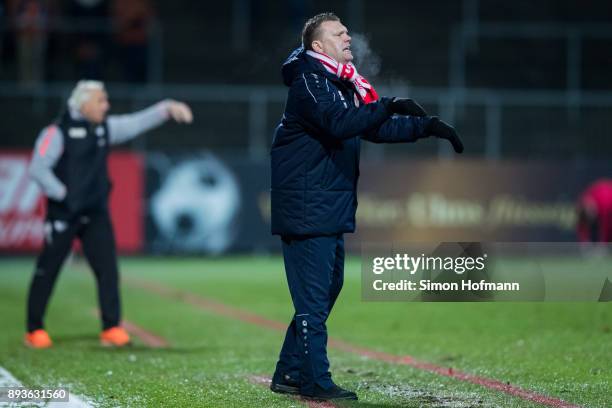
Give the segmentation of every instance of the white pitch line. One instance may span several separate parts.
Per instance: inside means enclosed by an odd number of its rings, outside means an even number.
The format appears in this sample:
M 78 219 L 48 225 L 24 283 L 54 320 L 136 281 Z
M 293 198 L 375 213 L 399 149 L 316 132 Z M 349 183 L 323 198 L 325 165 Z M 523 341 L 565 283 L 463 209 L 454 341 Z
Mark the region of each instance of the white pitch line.
M 75 394 L 69 393 L 69 402 L 34 403 L 30 402 L 18 403 L 0 402 L 0 408 L 17 407 L 27 406 L 29 407 L 52 408 L 92 408 L 93 406 L 89 404 Z M 23 384 L 18 380 L 7 370 L 4 367 L 0 366 L 0 387 L 23 387 Z

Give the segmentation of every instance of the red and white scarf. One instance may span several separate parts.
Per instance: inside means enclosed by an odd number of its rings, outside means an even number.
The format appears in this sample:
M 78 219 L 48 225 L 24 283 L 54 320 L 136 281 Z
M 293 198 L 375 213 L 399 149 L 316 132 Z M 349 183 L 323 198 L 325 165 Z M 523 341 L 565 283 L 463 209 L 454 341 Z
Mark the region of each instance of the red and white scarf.
M 377 101 L 379 97 L 373 86 L 362 76 L 357 71 L 355 66 L 351 63 L 343 64 L 338 62 L 331 57 L 325 54 L 315 52 L 311 50 L 307 50 L 306 53 L 312 57 L 320 61 L 326 70 L 341 79 L 350 81 L 354 87 L 360 100 L 365 104 Z

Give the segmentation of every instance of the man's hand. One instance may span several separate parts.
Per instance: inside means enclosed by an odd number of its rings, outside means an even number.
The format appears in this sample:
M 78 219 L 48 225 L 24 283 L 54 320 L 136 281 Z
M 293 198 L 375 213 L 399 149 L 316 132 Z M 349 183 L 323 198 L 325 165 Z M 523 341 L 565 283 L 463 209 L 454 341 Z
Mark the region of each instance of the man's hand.
M 386 107 L 393 113 L 396 114 L 412 116 L 427 116 L 427 112 L 416 102 L 411 99 L 403 98 L 399 98 L 393 97 Z
M 193 119 L 193 115 L 191 110 L 189 106 L 185 103 L 173 100 L 166 100 L 166 106 L 168 115 L 178 123 L 192 123 Z
M 453 147 L 456 153 L 462 153 L 464 149 L 463 143 L 461 141 L 457 133 L 453 127 L 433 116 L 432 118 L 425 128 L 425 132 L 427 136 L 434 136 L 445 139 L 449 140 Z

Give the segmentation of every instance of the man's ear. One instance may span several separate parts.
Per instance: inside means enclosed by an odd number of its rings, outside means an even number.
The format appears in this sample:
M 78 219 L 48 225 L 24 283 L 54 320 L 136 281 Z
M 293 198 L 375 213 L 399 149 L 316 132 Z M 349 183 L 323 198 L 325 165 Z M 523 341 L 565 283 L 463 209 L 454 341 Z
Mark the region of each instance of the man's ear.
M 320 40 L 316 40 L 311 43 L 312 50 L 318 53 L 322 53 L 323 51 L 322 43 Z

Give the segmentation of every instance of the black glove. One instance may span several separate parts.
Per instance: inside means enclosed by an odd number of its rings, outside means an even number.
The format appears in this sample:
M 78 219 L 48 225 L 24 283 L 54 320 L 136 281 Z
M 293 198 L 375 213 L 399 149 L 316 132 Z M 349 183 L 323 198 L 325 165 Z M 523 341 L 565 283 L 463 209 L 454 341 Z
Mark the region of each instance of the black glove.
M 394 97 L 388 102 L 387 107 L 392 113 L 396 114 L 412 116 L 427 116 L 426 111 L 417 103 L 411 99 L 403 98 L 398 98 Z
M 425 134 L 428 136 L 435 136 L 439 138 L 446 139 L 451 143 L 456 153 L 462 153 L 464 149 L 463 143 L 461 141 L 457 133 L 453 127 L 433 116 L 430 121 L 427 125 L 425 129 Z

